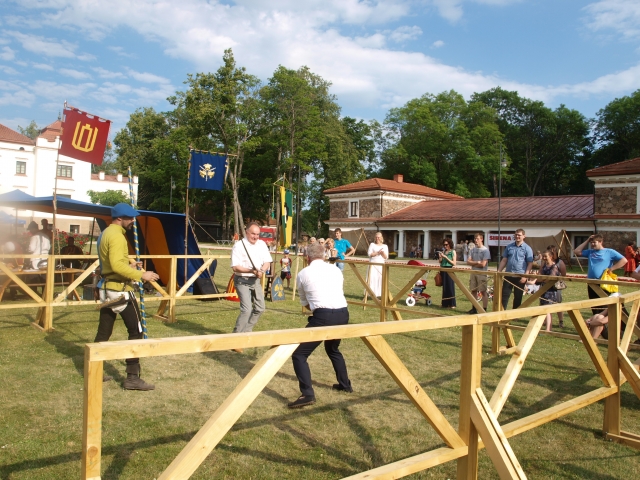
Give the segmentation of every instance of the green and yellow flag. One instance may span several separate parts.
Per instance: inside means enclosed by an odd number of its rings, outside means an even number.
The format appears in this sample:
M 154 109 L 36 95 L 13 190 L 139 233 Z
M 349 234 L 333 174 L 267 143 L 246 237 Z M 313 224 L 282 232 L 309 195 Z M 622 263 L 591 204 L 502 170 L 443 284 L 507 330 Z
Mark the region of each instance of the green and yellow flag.
M 280 187 L 281 217 L 281 227 L 280 244 L 282 247 L 291 245 L 292 241 L 293 197 L 292 191 L 287 190 L 283 187 Z

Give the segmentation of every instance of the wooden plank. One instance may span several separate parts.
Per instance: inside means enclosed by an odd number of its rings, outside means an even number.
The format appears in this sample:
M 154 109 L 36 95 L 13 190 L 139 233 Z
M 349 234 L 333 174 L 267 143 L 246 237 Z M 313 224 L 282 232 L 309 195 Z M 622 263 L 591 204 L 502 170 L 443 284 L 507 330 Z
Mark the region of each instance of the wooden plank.
M 524 480 L 526 477 L 497 420 L 481 389 L 478 388 L 474 396 L 472 396 L 471 411 L 471 418 L 497 471 L 500 478 L 504 480 L 513 479 Z
M 387 291 L 388 295 L 388 304 L 387 310 L 391 311 L 393 319 L 397 321 L 402 320 L 402 317 L 398 308 L 394 308 L 398 306 L 397 305 L 396 303 L 392 303 L 392 296 L 390 291 Z
M 516 347 L 516 343 L 510 328 L 509 325 L 507 325 L 501 329 L 505 337 L 506 342 L 507 344 L 507 348 L 512 348 Z
M 55 282 L 55 261 L 51 255 L 48 260 L 46 274 L 46 279 L 43 299 L 45 303 L 42 310 L 42 314 L 40 318 L 40 324 L 47 333 L 53 331 L 53 310 L 52 306 Z
M 386 322 L 387 312 L 386 308 L 388 304 L 389 288 L 389 266 L 386 262 L 382 267 L 382 286 L 380 299 L 381 301 L 380 318 L 380 322 Z
M 168 312 L 166 316 L 168 323 L 172 323 L 176 322 L 176 300 L 177 278 L 177 257 L 172 257 L 170 264 L 170 272 L 168 288 L 169 299 L 167 304 Z
M 471 303 L 478 313 L 485 313 L 484 309 L 477 300 L 463 283 L 457 276 L 455 273 L 451 272 L 449 275 L 460 290 Z
M 623 373 L 626 378 L 639 399 L 640 399 L 640 375 L 634 366 L 624 352 L 618 347 L 617 355 L 620 367 Z
M 583 318 L 579 310 L 569 310 L 568 313 L 581 340 L 605 386 L 611 386 L 615 383 L 610 373 L 606 363 L 589 331 Z
M 356 264 L 352 263 L 348 263 L 349 266 L 353 272 L 356 277 L 364 287 L 368 295 L 370 295 L 375 304 L 379 307 L 381 304 L 380 300 L 376 296 L 366 280 L 362 276 L 358 270 Z M 366 299 L 366 295 L 365 298 Z
M 608 333 L 608 354 L 607 363 L 608 369 L 613 379 L 613 385 L 620 387 L 620 367 L 617 355 L 620 343 L 621 305 L 618 303 L 608 306 Z M 621 418 L 620 405 L 621 397 L 619 389 L 616 394 L 609 396 L 605 401 L 603 428 L 605 434 L 608 433 L 619 435 L 620 433 Z
M 493 312 L 498 312 L 502 310 L 502 282 L 503 274 L 500 272 L 493 272 L 494 280 L 494 285 L 493 308 Z
M 503 431 L 508 438 L 522 433 L 571 413 L 613 395 L 618 391 L 618 387 L 600 387 L 600 388 L 531 415 L 511 422 L 502 426 Z
M 267 351 L 235 389 L 168 467 L 160 476 L 158 480 L 179 479 L 188 479 L 257 397 L 289 358 L 298 346 L 298 344 L 276 346 Z
M 103 377 L 103 361 L 89 361 L 90 351 L 89 347 L 85 347 L 84 354 L 84 383 L 82 454 L 81 462 L 82 479 L 87 479 L 100 478 L 101 472 L 101 448 Z
M 467 454 L 467 446 L 454 449 L 445 447 L 440 448 L 395 462 L 387 464 L 371 470 L 347 477 L 342 480 L 368 480 L 372 479 L 381 480 L 389 480 L 401 478 L 453 460 L 461 458 Z
M 393 297 L 389 303 L 395 306 L 400 299 L 413 287 L 417 280 L 418 280 L 429 270 L 426 268 L 421 268 L 411 279 L 407 284 L 401 288 L 397 294 Z
M 5 274 L 19 287 L 28 295 L 39 304 L 44 303 L 44 300 L 23 281 L 8 267 L 4 263 L 0 262 L 0 270 Z
M 498 417 L 512 390 L 516 380 L 524 365 L 524 363 L 531 349 L 544 322 L 546 315 L 540 315 L 531 319 L 527 328 L 523 334 L 506 370 L 496 388 L 490 402 L 491 408 L 496 417 Z
M 505 355 L 511 355 L 516 352 L 517 348 L 517 344 L 516 346 L 507 348 L 502 346 L 498 352 L 498 355 L 504 356 Z
M 554 337 L 572 340 L 577 341 L 581 340 L 580 336 L 575 334 L 562 333 L 558 332 L 548 332 L 544 330 L 539 331 L 539 335 L 546 335 Z M 526 327 L 513 325 L 511 323 L 508 327 L 512 330 L 524 331 Z M 600 338 L 598 339 L 592 339 L 596 344 L 607 345 L 608 341 Z M 640 345 L 633 344 L 629 345 L 629 350 L 640 350 Z
M 620 435 L 611 434 L 607 434 L 605 438 L 608 440 L 621 444 L 622 444 L 635 449 L 640 450 L 640 439 L 625 432 L 620 432 Z
M 109 360 L 183 354 L 227 350 L 235 348 L 246 348 L 338 339 L 357 338 L 367 336 L 433 330 L 475 324 L 475 316 L 468 315 L 456 317 L 444 317 L 410 320 L 390 323 L 382 322 L 327 327 L 307 328 L 252 332 L 159 338 L 151 338 L 144 340 L 130 340 L 114 341 L 90 344 L 92 360 Z
M 97 268 L 99 264 L 99 260 L 97 260 L 92 264 L 70 284 L 55 298 L 54 303 L 59 303 L 65 300 L 70 293 L 75 291 L 76 288 Z
M 519 308 L 526 308 L 533 304 L 537 300 L 552 287 L 553 287 L 555 283 L 549 282 L 545 282 L 537 291 L 530 295 L 528 295 L 524 302 L 522 302 Z
M 394 380 L 447 445 L 451 448 L 467 447 L 455 430 L 419 384 L 400 359 L 382 336 L 362 337 L 363 341 Z
M 632 306 L 627 322 L 625 331 L 622 338 L 620 347 L 623 352 L 627 352 L 631 341 L 632 335 L 637 328 L 637 317 L 639 312 L 640 306 L 640 301 L 635 301 Z
M 491 353 L 495 355 L 496 354 L 501 350 L 500 338 L 500 334 L 501 328 L 497 326 L 492 326 L 491 329 L 491 336 L 492 334 L 491 343 Z
M 460 403 L 458 432 L 461 438 L 468 446 L 468 454 L 457 461 L 457 480 L 477 480 L 478 468 L 478 434 L 470 415 L 472 396 L 481 383 L 482 349 L 482 327 L 476 325 L 462 326 L 460 389 Z
M 205 270 L 207 270 L 213 261 L 213 259 L 207 259 L 203 264 L 183 285 L 181 289 L 175 294 L 176 298 L 182 296 L 188 289 Z

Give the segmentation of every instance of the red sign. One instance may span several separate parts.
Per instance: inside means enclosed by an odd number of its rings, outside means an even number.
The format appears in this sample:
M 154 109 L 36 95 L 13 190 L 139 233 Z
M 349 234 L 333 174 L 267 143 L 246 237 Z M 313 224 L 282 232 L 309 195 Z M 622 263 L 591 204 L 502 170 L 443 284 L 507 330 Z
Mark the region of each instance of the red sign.
M 109 131 L 111 122 L 92 115 L 75 109 L 65 109 L 63 122 L 61 140 L 62 144 L 59 154 L 97 165 L 102 165 L 104 153 L 107 144 Z
M 488 239 L 487 246 L 505 246 L 515 241 L 515 235 L 511 233 L 501 233 L 499 236 L 498 233 L 489 233 Z

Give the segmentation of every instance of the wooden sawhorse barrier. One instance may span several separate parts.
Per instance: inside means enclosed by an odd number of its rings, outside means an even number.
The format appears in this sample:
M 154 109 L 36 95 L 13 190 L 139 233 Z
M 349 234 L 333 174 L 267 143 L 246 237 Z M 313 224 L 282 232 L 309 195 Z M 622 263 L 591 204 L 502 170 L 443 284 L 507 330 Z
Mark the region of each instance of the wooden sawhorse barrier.
M 621 312 L 623 304 L 633 303 L 632 311 L 640 302 L 640 291 L 620 297 L 595 299 L 556 305 L 470 315 L 418 319 L 399 322 L 382 322 L 318 328 L 126 341 L 85 345 L 82 467 L 81 478 L 97 480 L 101 475 L 102 401 L 103 362 L 109 360 L 206 352 L 253 347 L 271 347 L 161 475 L 160 479 L 187 479 L 192 475 L 289 358 L 300 343 L 333 339 L 360 338 L 443 441 L 445 446 L 349 477 L 351 479 L 398 478 L 457 459 L 457 479 L 478 479 L 478 450 L 485 447 L 501 479 L 525 479 L 525 473 L 509 444 L 509 438 L 605 399 L 603 430 L 606 438 L 640 450 L 640 436 L 621 430 L 621 386 L 626 380 L 640 399 L 640 376 L 627 356 L 632 328 L 620 339 Z M 568 311 L 603 385 L 590 392 L 507 424 L 501 424 L 499 418 L 543 324 L 546 313 Z M 409 371 L 382 335 L 441 329 L 462 327 L 459 426 L 455 429 Z M 482 328 L 522 317 L 531 318 L 496 389 L 488 399 L 481 387 L 482 361 Z M 610 330 L 607 359 L 603 358 L 581 319 L 579 309 L 599 306 L 608 308 Z

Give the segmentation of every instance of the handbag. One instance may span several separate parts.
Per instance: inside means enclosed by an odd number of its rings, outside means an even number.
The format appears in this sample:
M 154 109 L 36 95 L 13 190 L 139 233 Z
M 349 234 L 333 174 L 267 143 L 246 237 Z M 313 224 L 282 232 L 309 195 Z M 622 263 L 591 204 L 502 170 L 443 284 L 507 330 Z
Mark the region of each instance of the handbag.
M 435 276 L 434 278 L 435 286 L 440 287 L 442 287 L 443 284 L 442 277 L 441 273 L 438 271 Z
M 554 286 L 556 290 L 562 290 L 567 288 L 567 286 L 564 280 L 560 280 L 556 281 Z
M 618 276 L 612 272 L 607 268 L 603 273 L 600 279 L 602 280 L 606 280 L 617 281 Z M 618 285 L 606 284 L 601 284 L 600 287 L 605 291 L 609 293 L 617 293 L 619 289 L 618 290 Z

